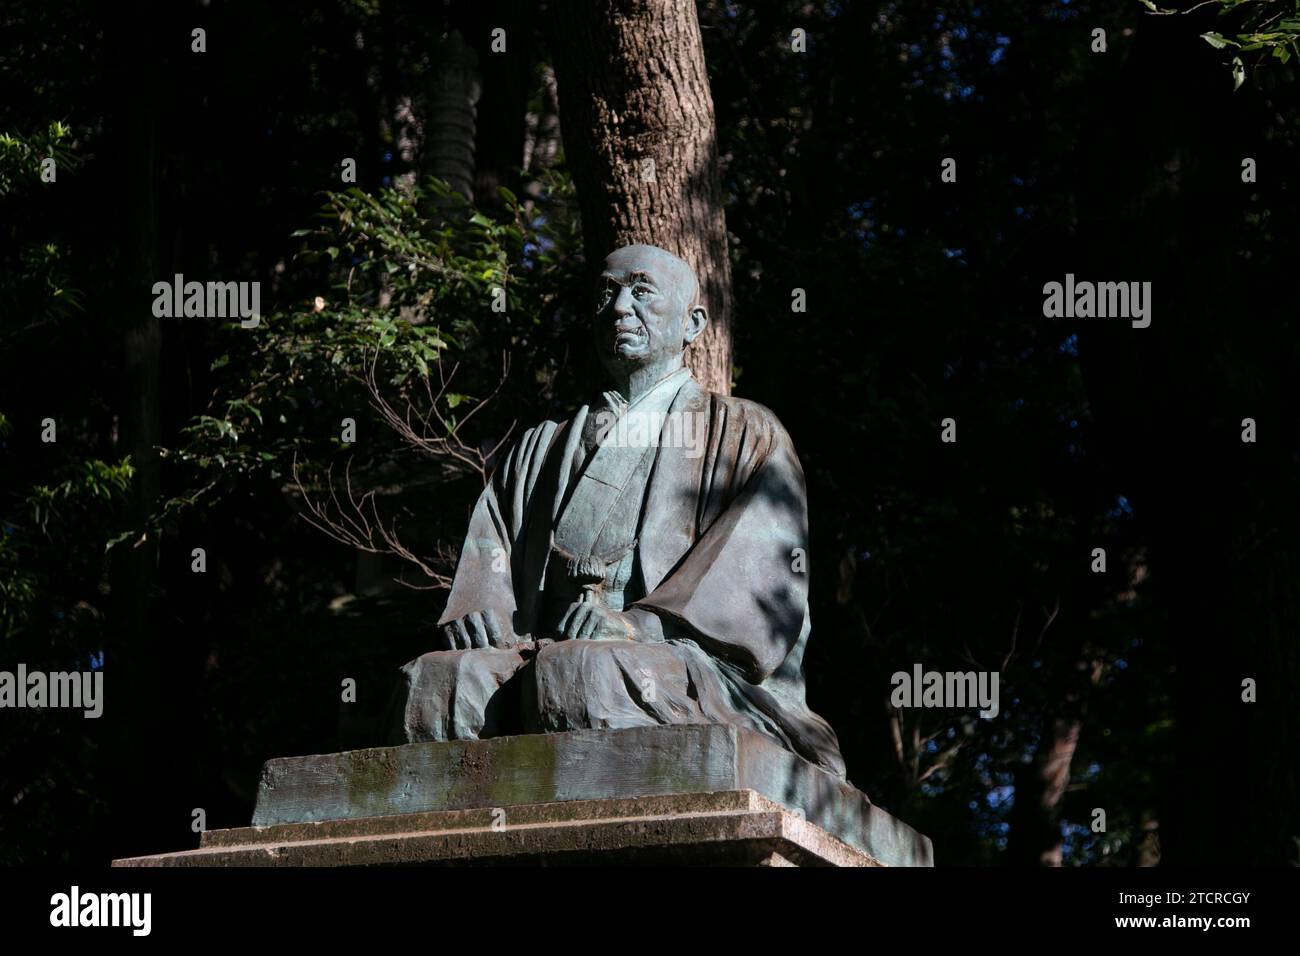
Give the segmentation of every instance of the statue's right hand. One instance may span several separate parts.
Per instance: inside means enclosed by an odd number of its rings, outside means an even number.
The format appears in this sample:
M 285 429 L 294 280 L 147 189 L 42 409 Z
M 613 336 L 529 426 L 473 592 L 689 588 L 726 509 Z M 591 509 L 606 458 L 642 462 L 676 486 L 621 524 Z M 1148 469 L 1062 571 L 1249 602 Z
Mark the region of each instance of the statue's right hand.
M 449 650 L 495 647 L 500 648 L 513 647 L 519 642 L 510 627 L 502 625 L 496 613 L 490 609 L 482 611 L 476 611 L 447 623 L 441 628 L 444 641 Z

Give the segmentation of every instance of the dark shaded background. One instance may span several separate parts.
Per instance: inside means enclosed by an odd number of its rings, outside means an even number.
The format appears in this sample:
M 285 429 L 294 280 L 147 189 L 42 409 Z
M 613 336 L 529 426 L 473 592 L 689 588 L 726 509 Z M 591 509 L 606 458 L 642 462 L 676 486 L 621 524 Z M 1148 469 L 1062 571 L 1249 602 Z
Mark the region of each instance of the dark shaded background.
M 1234 93 L 1226 55 L 1199 39 L 1215 16 L 1150 17 L 1138 3 L 699 4 L 715 104 L 734 280 L 735 393 L 771 406 L 791 432 L 810 481 L 814 634 L 806 663 L 812 706 L 838 730 L 854 784 L 934 839 L 940 864 L 1296 863 L 1300 858 L 1297 433 L 1294 255 L 1297 226 L 1295 69 L 1269 60 Z M 190 811 L 204 807 L 209 828 L 246 825 L 262 760 L 374 744 L 394 668 L 430 646 L 443 595 L 386 586 L 395 567 L 357 556 L 302 522 L 280 460 L 165 521 L 157 546 L 105 553 L 105 544 L 146 517 L 138 493 L 73 508 L 41 532 L 28 505 L 34 486 L 54 486 L 87 459 L 120 460 L 131 448 L 120 426 L 156 371 L 162 447 L 185 447 L 185 426 L 256 373 L 228 348 L 230 332 L 197 320 L 163 320 L 157 364 L 144 369 L 123 358 L 155 278 L 261 279 L 265 311 L 299 309 L 331 281 L 329 263 L 294 258 L 344 155 L 356 157 L 365 191 L 426 170 L 427 143 L 403 158 L 401 103 L 422 116 L 449 28 L 478 50 L 481 76 L 475 176 L 482 211 L 503 216 L 495 184 L 545 205 L 551 258 L 520 248 L 533 312 L 481 334 L 515 351 L 506 391 L 477 421 L 480 440 L 571 407 L 588 366 L 582 349 L 575 210 L 555 138 L 546 8 L 377 1 L 295 5 L 215 1 L 210 4 L 7 3 L 0 12 L 0 130 L 27 137 L 63 119 L 75 159 L 53 185 L 20 184 L 3 197 L 0 368 L 0 507 L 8 619 L 0 667 L 105 668 L 106 714 L 97 722 L 53 711 L 0 713 L 0 843 L 9 862 L 93 861 L 194 846 Z M 480 481 L 403 466 L 389 500 L 419 547 L 456 546 Z M 891 711 L 889 675 L 920 662 L 930 669 L 1000 669 L 1003 714 Z M 1153 282 L 1154 323 L 1043 319 L 1041 286 L 1070 272 L 1080 279 Z M 286 425 L 314 435 L 365 403 L 322 386 Z M 166 459 L 152 501 L 184 494 L 192 478 Z M 509 23 L 509 54 L 492 55 L 488 30 Z M 53 286 L 78 290 L 79 308 L 51 305 Z M 59 421 L 59 443 L 40 443 L 40 419 Z M 192 27 L 207 28 L 208 53 L 190 53 Z M 208 551 L 208 573 L 190 573 L 190 549 Z M 339 702 L 342 678 L 358 680 L 358 703 Z M 1244 677 L 1259 680 L 1259 703 L 1240 702 Z M 808 53 L 789 52 L 792 28 L 808 31 Z M 1106 547 L 1107 574 L 1089 572 L 1093 547 Z M 942 158 L 958 159 L 957 183 L 939 181 Z M 938 441 L 944 417 L 957 419 L 957 444 Z M 1090 52 L 1092 28 L 1107 29 L 1108 52 Z M 1257 159 L 1259 182 L 1241 182 L 1242 158 Z M 1259 442 L 1240 441 L 1242 418 L 1258 422 Z M 806 290 L 808 312 L 790 312 L 794 288 Z M 1106 809 L 1107 833 L 1088 829 L 1096 807 Z

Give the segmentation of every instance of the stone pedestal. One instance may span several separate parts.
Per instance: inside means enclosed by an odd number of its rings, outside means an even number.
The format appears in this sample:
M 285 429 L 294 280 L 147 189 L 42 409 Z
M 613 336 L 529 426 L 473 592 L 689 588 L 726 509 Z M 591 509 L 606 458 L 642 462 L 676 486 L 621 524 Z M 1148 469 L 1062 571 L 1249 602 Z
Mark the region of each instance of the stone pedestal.
M 204 833 L 199 850 L 114 861 L 116 866 L 363 865 L 665 863 L 769 865 L 931 866 L 931 841 L 875 806 L 858 790 L 755 733 L 717 724 L 546 734 L 401 746 L 269 761 L 264 768 L 252 827 Z
M 115 866 L 182 866 L 563 865 L 613 864 L 626 865 L 879 866 L 883 864 L 752 791 L 740 791 L 522 805 L 495 809 L 465 809 L 206 832 L 198 850 L 115 861 Z

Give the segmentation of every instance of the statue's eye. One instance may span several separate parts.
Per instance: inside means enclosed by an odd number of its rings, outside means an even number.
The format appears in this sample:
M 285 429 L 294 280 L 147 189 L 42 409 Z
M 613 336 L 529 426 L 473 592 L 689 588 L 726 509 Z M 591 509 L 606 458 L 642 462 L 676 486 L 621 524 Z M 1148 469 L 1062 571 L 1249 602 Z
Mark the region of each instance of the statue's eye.
M 607 285 L 600 293 L 598 305 L 598 310 L 604 310 L 609 304 L 613 298 L 613 292 L 611 287 Z
M 637 284 L 633 290 L 633 294 L 638 298 L 643 298 L 653 293 L 653 289 L 643 284 Z

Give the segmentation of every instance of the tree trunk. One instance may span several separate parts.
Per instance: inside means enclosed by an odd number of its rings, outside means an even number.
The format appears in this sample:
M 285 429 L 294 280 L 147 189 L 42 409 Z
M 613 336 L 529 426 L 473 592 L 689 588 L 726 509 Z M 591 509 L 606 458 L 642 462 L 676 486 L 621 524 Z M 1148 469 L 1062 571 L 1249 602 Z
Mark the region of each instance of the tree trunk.
M 474 197 L 476 208 L 496 215 L 504 212 L 504 204 L 498 194 L 498 187 L 505 186 L 519 197 L 521 192 L 520 170 L 523 166 L 529 97 L 534 85 L 535 46 L 534 35 L 538 6 L 533 0 L 501 0 L 492 4 L 456 4 L 447 11 L 450 25 L 461 34 L 477 55 L 482 93 L 477 105 L 477 116 L 489 119 L 476 125 L 474 151 Z M 494 51 L 494 30 L 503 30 L 504 50 Z
M 162 277 L 159 259 L 160 130 L 157 98 L 158 72 L 151 42 L 156 39 L 149 25 L 156 22 L 156 7 L 145 3 L 135 5 L 109 28 L 114 47 L 122 52 L 115 79 L 119 86 L 115 131 L 119 153 L 121 271 L 118 277 L 118 316 L 122 335 L 123 391 L 120 401 L 120 440 L 135 469 L 127 512 L 131 524 L 141 528 L 156 509 L 162 485 L 158 448 L 161 442 L 160 361 L 162 337 L 160 321 L 151 311 L 152 285 Z M 157 755 L 158 729 L 177 723 L 166 709 L 169 698 L 157 688 L 166 688 L 168 675 L 160 658 L 174 638 L 156 626 L 159 542 L 151 535 L 138 544 L 128 543 L 115 552 L 112 568 L 113 636 L 105 651 L 105 670 L 117 687 L 135 689 L 122 694 L 120 706 L 108 714 L 119 753 L 128 754 L 120 765 L 114 802 L 123 812 L 119 839 L 139 838 L 156 825 L 163 785 L 148 789 L 155 803 L 140 799 L 142 782 L 157 770 L 149 761 Z
M 556 3 L 552 20 L 554 55 L 561 105 L 561 132 L 581 207 L 586 257 L 592 279 L 607 253 L 630 243 L 651 243 L 675 253 L 695 268 L 711 323 L 686 355 L 697 381 L 712 391 L 729 394 L 731 377 L 730 274 L 714 115 L 695 4 L 669 0 L 600 0 L 596 2 Z
M 1015 780 L 1015 802 L 1010 817 L 1011 826 L 1007 854 L 1008 862 L 1013 865 L 1030 866 L 1062 866 L 1061 802 L 1070 778 L 1070 771 L 1082 724 L 1078 717 L 1058 717 L 1047 722 L 1043 739 L 1035 754 L 1032 765 L 1019 769 Z
M 1015 866 L 1061 866 L 1063 861 L 1062 810 L 1073 762 L 1087 715 L 1089 699 L 1103 674 L 1103 661 L 1092 654 L 1090 648 L 1081 645 L 1077 650 L 1077 663 L 1064 677 L 1062 686 L 1048 689 L 1048 695 L 1060 701 L 1044 716 L 1040 740 L 1031 764 L 1018 766 L 1015 773 L 1015 801 L 1009 816 L 1010 830 L 1006 855 L 1007 864 Z
M 429 118 L 424 146 L 423 166 L 426 173 L 444 180 L 455 190 L 470 200 L 474 199 L 476 105 L 482 92 L 476 54 L 457 32 L 451 32 L 438 53 L 438 65 L 431 81 Z M 431 214 L 437 203 L 428 209 Z

